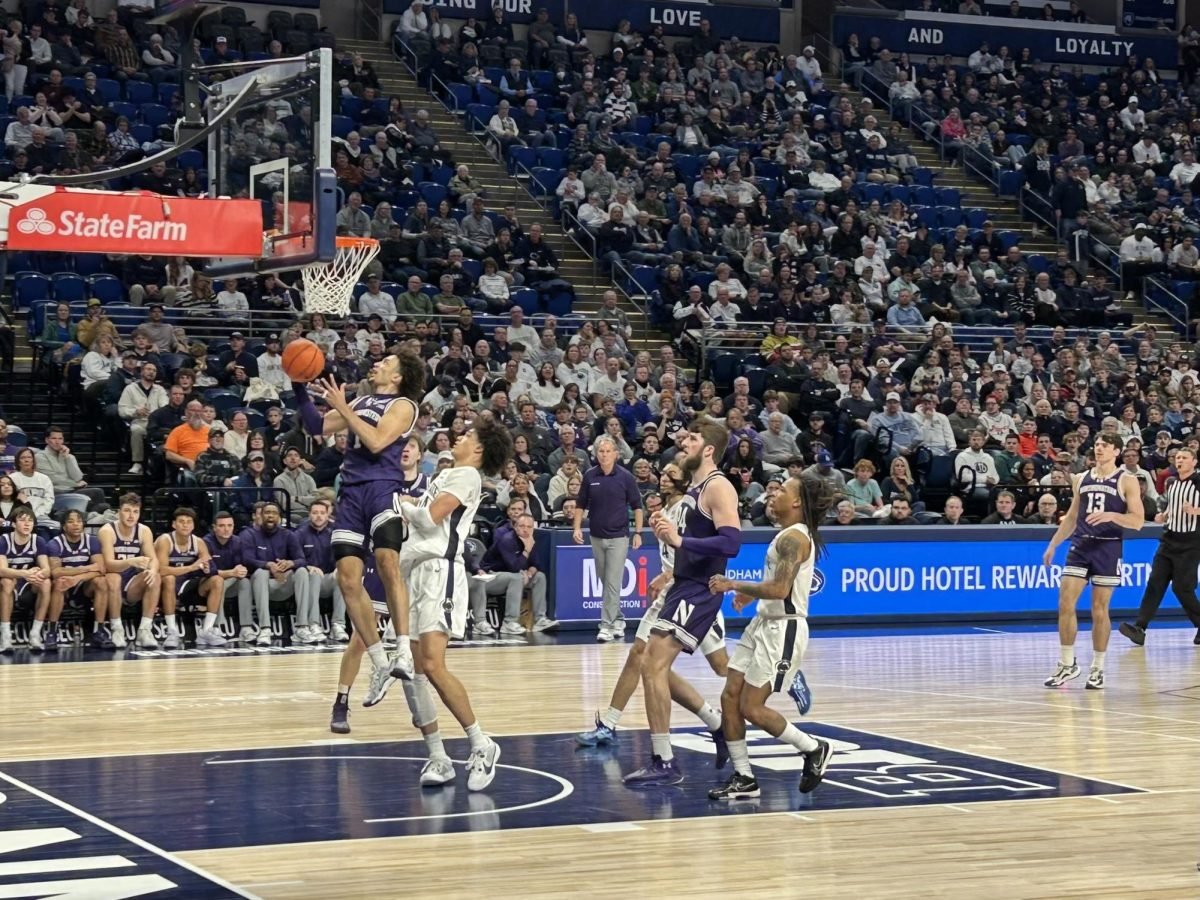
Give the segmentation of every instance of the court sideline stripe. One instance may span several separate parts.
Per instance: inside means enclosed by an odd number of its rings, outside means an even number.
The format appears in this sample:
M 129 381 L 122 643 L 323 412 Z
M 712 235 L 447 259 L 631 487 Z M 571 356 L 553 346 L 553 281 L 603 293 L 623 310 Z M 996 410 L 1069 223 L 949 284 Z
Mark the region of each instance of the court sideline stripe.
M 157 846 L 43 791 L 0 771 L 0 780 L 7 782 L 13 786 L 49 803 L 149 852 L 248 900 L 262 900 L 258 896 L 244 891 L 222 878 L 204 870 Z

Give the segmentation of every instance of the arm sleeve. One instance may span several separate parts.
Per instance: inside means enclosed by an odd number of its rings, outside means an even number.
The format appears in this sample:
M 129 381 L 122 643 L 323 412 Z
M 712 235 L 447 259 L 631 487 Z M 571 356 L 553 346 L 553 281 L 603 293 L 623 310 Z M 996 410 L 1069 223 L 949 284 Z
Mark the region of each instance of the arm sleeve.
M 717 534 L 710 537 L 701 538 L 684 534 L 682 541 L 682 547 L 690 554 L 709 557 L 727 557 L 731 558 L 739 552 L 741 544 L 741 530 L 731 526 L 724 526 L 717 529 Z
M 307 384 L 300 382 L 293 382 L 293 389 L 299 413 L 306 433 L 313 436 L 319 436 L 323 434 L 324 425 L 323 416 L 315 406 L 307 390 Z

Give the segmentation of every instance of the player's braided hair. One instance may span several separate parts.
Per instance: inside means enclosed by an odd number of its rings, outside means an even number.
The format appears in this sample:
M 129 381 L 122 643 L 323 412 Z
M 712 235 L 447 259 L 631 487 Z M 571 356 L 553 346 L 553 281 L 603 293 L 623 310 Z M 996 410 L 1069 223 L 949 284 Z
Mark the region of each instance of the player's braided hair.
M 825 554 L 825 545 L 819 533 L 819 529 L 834 501 L 833 494 L 820 479 L 799 477 L 793 480 L 798 481 L 797 492 L 801 502 L 800 510 L 802 523 L 807 526 L 812 546 L 813 560 L 818 559 Z

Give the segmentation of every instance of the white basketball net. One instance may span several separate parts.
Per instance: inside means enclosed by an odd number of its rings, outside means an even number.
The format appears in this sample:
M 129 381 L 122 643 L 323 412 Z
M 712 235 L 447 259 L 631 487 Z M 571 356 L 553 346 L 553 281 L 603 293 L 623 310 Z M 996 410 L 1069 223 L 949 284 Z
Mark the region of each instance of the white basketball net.
M 365 240 L 347 245 L 339 244 L 334 259 L 327 263 L 314 263 L 300 268 L 304 292 L 304 308 L 306 312 L 314 312 L 337 318 L 349 316 L 352 293 L 364 270 L 380 251 L 379 241 Z

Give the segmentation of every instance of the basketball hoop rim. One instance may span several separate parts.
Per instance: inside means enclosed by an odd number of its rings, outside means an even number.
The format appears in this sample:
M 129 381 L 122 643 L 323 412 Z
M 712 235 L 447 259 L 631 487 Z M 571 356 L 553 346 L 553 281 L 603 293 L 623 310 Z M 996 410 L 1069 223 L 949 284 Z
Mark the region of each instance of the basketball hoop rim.
M 345 249 L 362 248 L 378 246 L 379 242 L 377 239 L 369 238 L 339 236 L 335 238 L 335 246 L 339 249 Z

